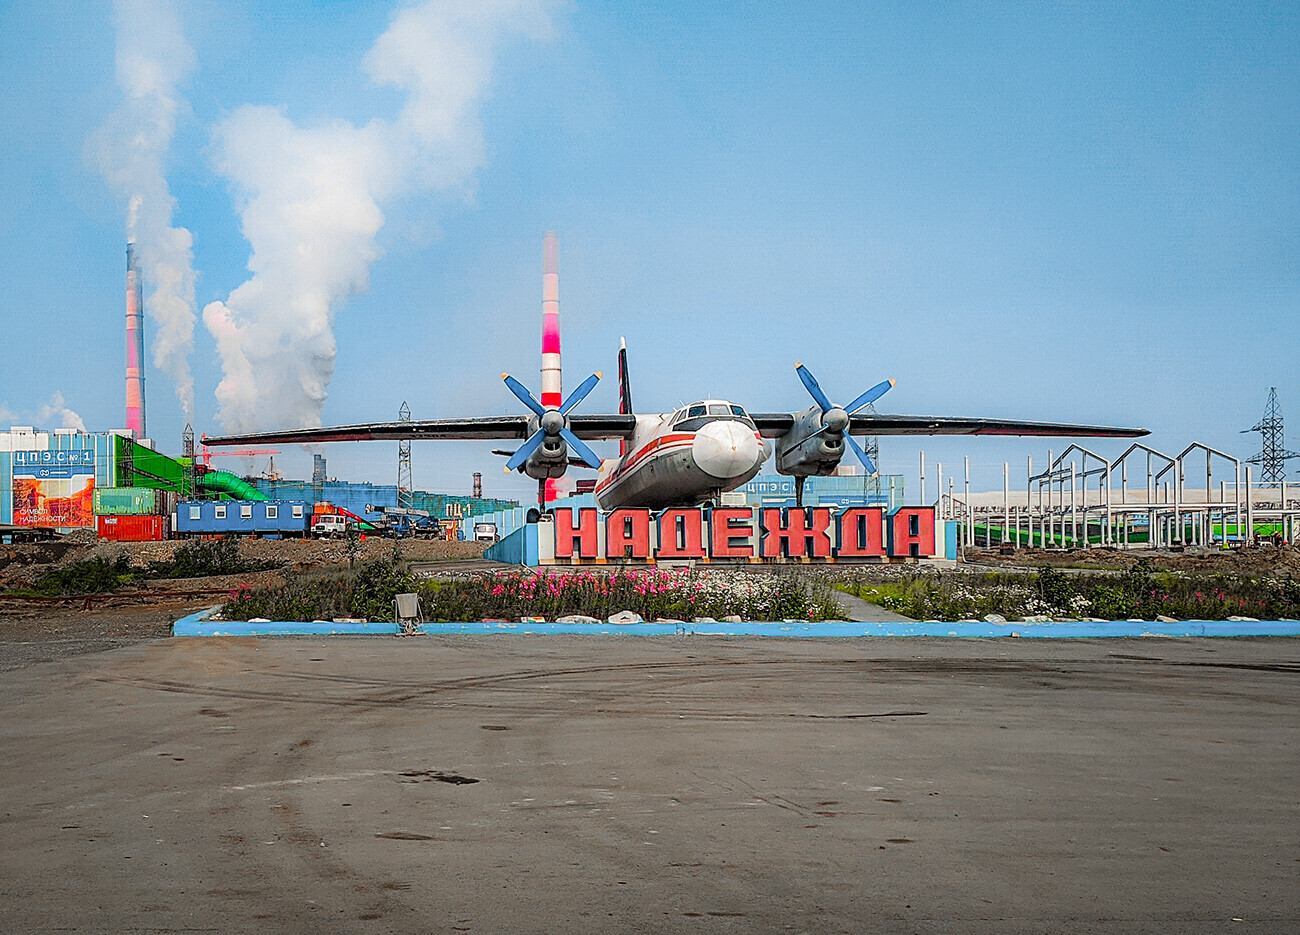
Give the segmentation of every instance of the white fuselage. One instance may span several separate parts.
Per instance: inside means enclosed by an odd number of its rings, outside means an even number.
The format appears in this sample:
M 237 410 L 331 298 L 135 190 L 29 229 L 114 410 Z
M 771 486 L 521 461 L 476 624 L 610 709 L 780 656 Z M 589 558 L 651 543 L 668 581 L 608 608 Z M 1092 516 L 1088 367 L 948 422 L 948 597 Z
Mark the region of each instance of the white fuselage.
M 604 510 L 631 507 L 658 509 L 676 506 L 693 506 L 746 483 L 756 475 L 770 451 L 742 408 L 721 400 L 705 400 L 672 413 L 638 416 L 633 436 L 621 458 L 606 460 L 601 466 L 595 491 L 597 505 Z

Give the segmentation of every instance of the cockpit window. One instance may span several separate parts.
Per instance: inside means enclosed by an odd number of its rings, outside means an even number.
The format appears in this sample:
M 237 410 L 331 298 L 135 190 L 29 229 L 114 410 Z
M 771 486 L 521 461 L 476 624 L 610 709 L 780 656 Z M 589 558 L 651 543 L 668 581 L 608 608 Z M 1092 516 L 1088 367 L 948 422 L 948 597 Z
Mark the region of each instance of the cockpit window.
M 709 414 L 714 415 L 729 415 L 729 407 L 725 404 L 714 403 L 708 405 Z
M 730 408 L 731 414 L 742 418 L 746 418 L 747 414 L 741 405 L 731 405 Z
M 687 414 L 688 418 L 705 416 L 706 412 L 706 407 L 702 404 L 694 404 L 689 407 Z

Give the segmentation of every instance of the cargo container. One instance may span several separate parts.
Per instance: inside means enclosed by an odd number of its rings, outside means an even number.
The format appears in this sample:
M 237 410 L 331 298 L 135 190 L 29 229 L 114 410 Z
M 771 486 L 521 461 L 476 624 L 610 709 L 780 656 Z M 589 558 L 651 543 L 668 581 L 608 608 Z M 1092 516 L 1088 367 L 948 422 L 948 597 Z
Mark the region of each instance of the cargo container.
M 168 491 L 144 487 L 130 487 L 100 488 L 96 487 L 92 495 L 92 508 L 96 515 L 116 516 L 129 515 L 155 515 L 170 514 L 173 510 L 176 495 Z
M 102 539 L 124 542 L 157 541 L 168 539 L 170 535 L 171 519 L 170 515 L 97 515 L 97 534 Z
M 308 533 L 313 516 L 311 504 L 304 501 L 183 501 L 177 504 L 175 530 L 177 537 L 227 535 L 305 537 Z

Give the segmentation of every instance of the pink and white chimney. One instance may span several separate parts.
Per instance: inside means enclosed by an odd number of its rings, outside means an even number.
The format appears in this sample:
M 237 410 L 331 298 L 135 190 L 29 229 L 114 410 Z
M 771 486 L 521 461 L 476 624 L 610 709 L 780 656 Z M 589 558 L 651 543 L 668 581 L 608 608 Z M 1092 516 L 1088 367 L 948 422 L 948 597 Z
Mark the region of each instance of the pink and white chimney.
M 558 246 L 556 233 L 552 231 L 545 234 L 544 244 L 543 296 L 541 391 L 541 402 L 544 407 L 559 407 L 562 402 L 561 354 L 560 343 L 558 265 Z
M 125 388 L 126 410 L 126 427 L 134 432 L 137 438 L 146 437 L 144 378 L 142 374 L 144 357 L 143 312 L 142 285 L 133 243 L 127 243 L 126 308 L 126 369 Z
M 555 231 L 547 231 L 544 238 L 542 342 L 541 367 L 541 403 L 543 407 L 558 408 L 563 404 L 559 312 L 558 255 L 558 241 Z M 555 478 L 545 480 L 543 498 L 544 502 L 552 502 L 560 496 L 560 488 Z

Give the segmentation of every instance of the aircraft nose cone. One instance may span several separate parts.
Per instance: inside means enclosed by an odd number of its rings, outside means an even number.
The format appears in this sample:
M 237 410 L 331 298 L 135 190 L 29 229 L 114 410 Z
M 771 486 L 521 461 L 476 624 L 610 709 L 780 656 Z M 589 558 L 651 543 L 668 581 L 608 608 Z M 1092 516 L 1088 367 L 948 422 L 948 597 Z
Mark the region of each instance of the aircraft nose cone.
M 736 421 L 716 421 L 705 424 L 697 433 L 692 445 L 692 453 L 697 466 L 713 477 L 724 479 L 737 477 L 752 469 L 759 460 L 760 446 L 753 430 Z

